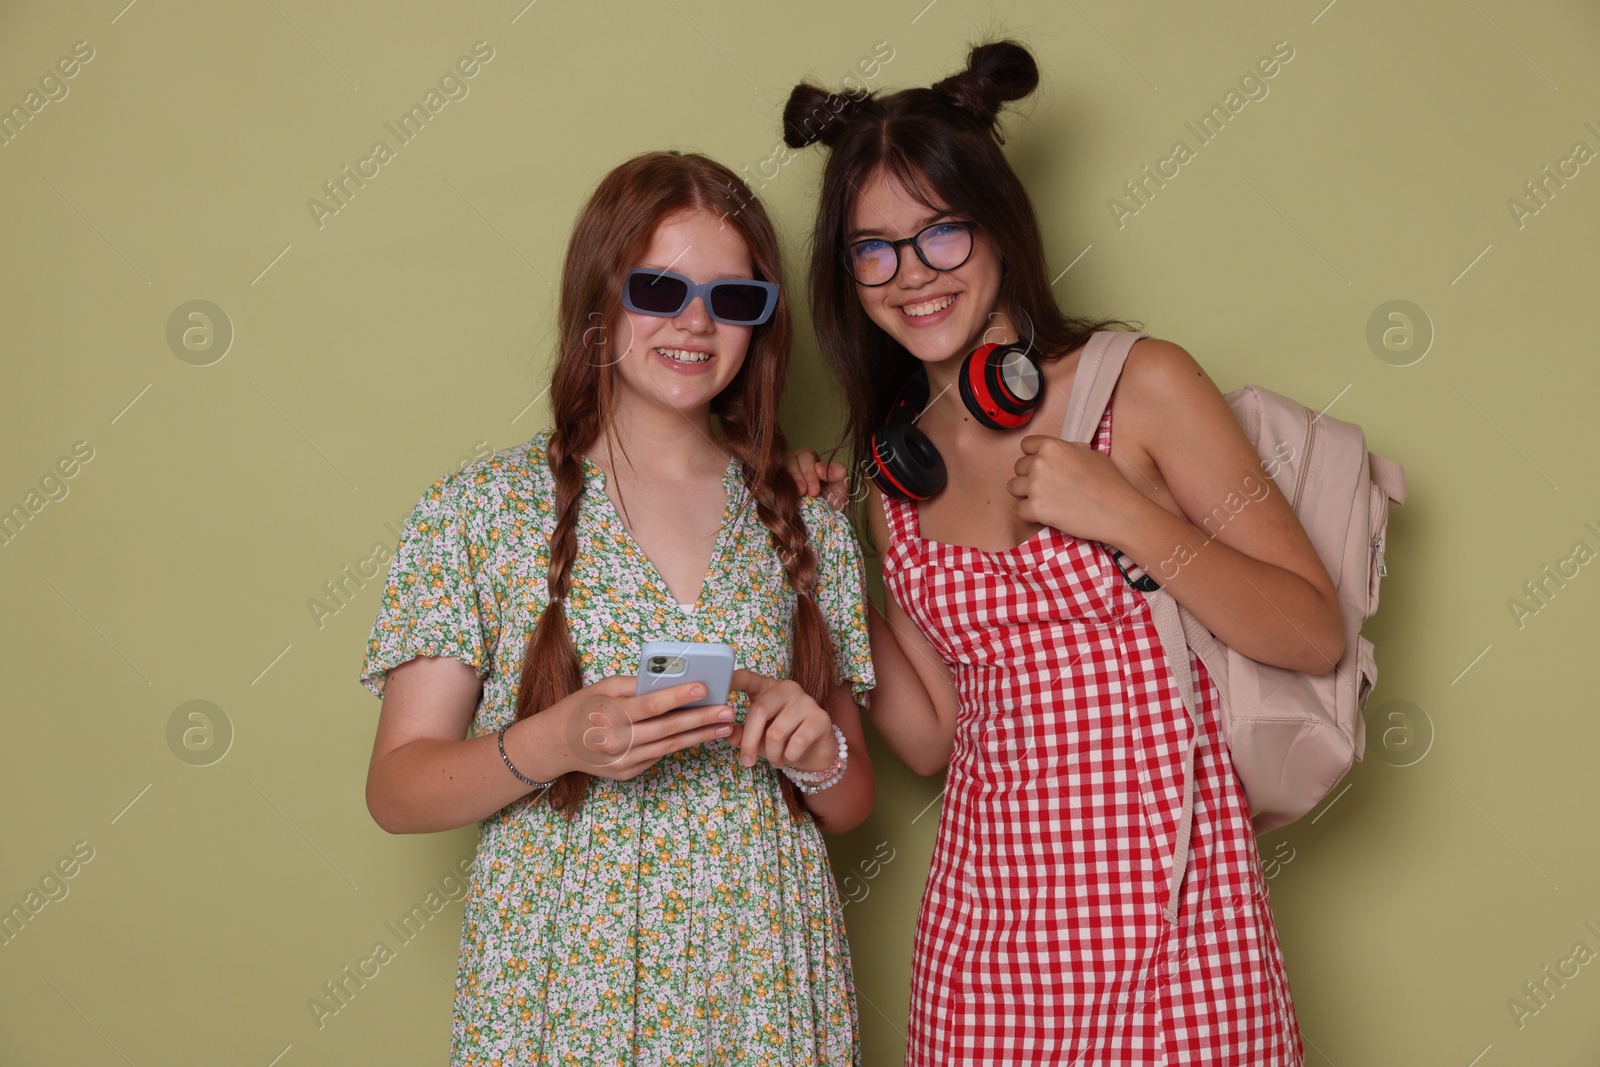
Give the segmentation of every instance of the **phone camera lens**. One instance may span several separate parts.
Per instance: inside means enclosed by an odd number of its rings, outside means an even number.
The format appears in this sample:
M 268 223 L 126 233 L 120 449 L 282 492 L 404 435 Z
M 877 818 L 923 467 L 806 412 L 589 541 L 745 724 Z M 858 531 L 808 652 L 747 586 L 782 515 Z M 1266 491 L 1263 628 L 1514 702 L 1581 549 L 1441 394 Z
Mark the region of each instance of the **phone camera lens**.
M 653 673 L 660 673 L 664 670 L 666 662 L 665 657 L 658 656 L 650 658 L 649 665 L 649 670 Z

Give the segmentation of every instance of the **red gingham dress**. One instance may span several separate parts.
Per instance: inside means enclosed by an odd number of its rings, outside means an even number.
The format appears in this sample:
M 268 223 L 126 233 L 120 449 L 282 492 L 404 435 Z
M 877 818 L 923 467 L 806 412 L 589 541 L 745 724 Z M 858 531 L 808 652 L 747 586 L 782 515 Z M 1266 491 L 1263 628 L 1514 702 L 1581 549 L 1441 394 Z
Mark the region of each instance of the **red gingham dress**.
M 932 863 L 917 923 L 906 1061 L 909 1067 L 988 1065 L 1231 1065 L 1300 1067 L 1304 1056 L 1245 796 L 1218 733 L 1219 694 L 1203 666 L 1190 654 L 1203 730 L 1195 755 L 1192 839 L 1175 928 L 1163 916 L 1182 798 L 1183 754 L 1192 729 L 1144 597 L 1128 585 L 1103 546 L 1047 528 L 1014 549 L 993 553 L 921 539 L 915 505 L 884 498 L 891 538 L 882 569 L 887 587 L 954 671 L 961 702 Z M 1111 414 L 1109 406 L 1092 443 L 1109 455 Z

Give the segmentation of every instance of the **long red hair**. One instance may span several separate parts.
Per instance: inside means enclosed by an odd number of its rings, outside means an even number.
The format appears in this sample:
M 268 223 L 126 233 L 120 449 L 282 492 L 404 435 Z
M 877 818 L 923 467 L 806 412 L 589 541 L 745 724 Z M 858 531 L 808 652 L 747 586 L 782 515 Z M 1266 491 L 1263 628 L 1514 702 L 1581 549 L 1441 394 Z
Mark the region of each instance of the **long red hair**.
M 595 322 L 613 323 L 620 312 L 623 279 L 648 248 L 657 226 L 671 215 L 694 208 L 709 212 L 737 230 L 748 247 L 757 279 L 782 283 L 781 254 L 774 226 L 756 196 L 732 170 L 702 155 L 663 151 L 636 156 L 607 173 L 578 216 L 564 263 L 559 306 L 559 351 L 550 390 L 554 421 L 546 456 L 556 484 L 556 525 L 550 541 L 547 583 L 550 601 L 528 640 L 518 688 L 516 720 L 534 715 L 584 686 L 581 664 L 563 611 L 576 549 L 576 528 L 584 486 L 582 457 L 600 438 L 612 419 L 615 388 L 606 330 L 594 330 Z M 791 331 L 787 301 L 781 297 L 770 320 L 754 328 L 740 372 L 711 403 L 725 444 L 742 463 L 745 484 L 796 594 L 790 676 L 824 708 L 834 681 L 833 649 L 824 619 L 813 595 L 818 570 L 800 511 L 800 494 L 783 465 L 789 449 L 778 423 L 778 405 L 787 376 Z M 561 776 L 541 798 L 570 817 L 585 798 L 591 774 L 577 770 Z M 779 779 L 790 813 L 799 819 L 805 811 L 787 777 Z

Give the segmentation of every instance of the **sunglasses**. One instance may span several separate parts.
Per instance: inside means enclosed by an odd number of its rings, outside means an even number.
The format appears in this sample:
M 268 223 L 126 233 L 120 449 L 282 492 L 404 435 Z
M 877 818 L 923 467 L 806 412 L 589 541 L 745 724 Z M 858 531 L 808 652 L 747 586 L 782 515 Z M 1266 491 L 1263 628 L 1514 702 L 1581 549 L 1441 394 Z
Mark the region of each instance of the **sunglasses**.
M 843 258 L 846 268 L 857 283 L 867 287 L 878 287 L 886 284 L 897 275 L 900 264 L 899 248 L 910 244 L 924 266 L 943 273 L 964 265 L 974 248 L 973 232 L 979 224 L 971 221 L 944 221 L 929 225 L 912 237 L 896 240 L 874 238 L 855 242 L 844 249 Z
M 778 284 L 750 279 L 720 279 L 705 283 L 697 283 L 687 277 L 671 271 L 635 267 L 627 276 L 622 295 L 623 306 L 631 312 L 671 318 L 682 313 L 697 296 L 701 298 L 711 318 L 720 323 L 752 326 L 765 323 L 775 310 L 779 289 Z

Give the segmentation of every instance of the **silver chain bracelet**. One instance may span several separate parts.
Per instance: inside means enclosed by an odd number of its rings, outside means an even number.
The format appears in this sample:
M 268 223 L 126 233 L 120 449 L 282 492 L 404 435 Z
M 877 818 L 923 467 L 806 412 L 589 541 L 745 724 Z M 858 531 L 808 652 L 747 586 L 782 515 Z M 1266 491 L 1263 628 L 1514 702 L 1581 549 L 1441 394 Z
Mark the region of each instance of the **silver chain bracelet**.
M 497 733 L 497 737 L 500 755 L 506 766 L 517 779 L 534 789 L 545 789 L 554 783 L 556 778 L 545 782 L 537 782 L 527 777 L 514 766 L 507 753 L 504 744 L 504 737 L 511 724 L 500 728 Z

